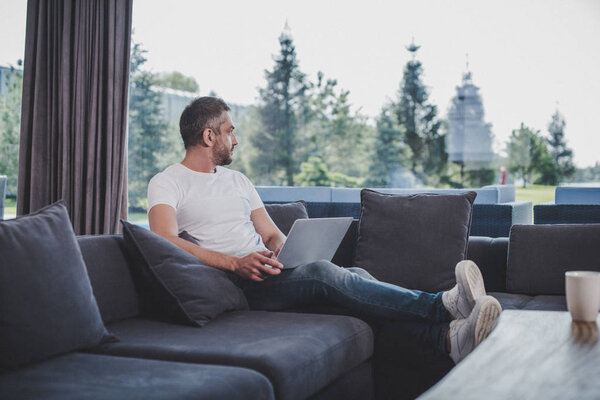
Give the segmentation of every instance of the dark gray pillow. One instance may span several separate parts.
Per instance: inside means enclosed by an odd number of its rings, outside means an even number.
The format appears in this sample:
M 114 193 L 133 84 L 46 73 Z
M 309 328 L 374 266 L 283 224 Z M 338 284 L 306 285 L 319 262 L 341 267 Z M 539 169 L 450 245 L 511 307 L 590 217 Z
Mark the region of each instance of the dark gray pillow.
M 471 219 L 472 205 L 476 195 L 475 191 L 456 195 L 420 194 L 405 196 L 384 194 L 363 188 L 361 192 L 361 215 L 359 223 L 357 247 L 354 265 L 364 268 L 380 280 L 408 288 L 436 292 L 449 289 L 455 284 L 454 270 L 456 263 L 464 259 L 467 248 Z
M 510 232 L 506 281 L 508 291 L 532 295 L 546 294 L 551 295 L 565 295 L 565 283 L 564 272 L 571 270 L 587 270 L 600 271 L 600 224 L 581 224 L 579 225 L 514 225 Z
M 228 279 L 226 273 L 215 268 L 204 265 L 200 260 L 167 240 L 143 227 L 122 221 L 125 243 L 132 256 L 132 263 L 138 279 L 143 287 L 142 292 L 147 299 L 151 299 L 150 305 L 164 315 L 178 322 L 194 326 L 203 326 L 225 311 L 248 310 L 248 303 L 242 291 Z
M 302 200 L 296 202 L 281 204 L 269 204 L 265 205 L 265 209 L 280 231 L 287 236 L 294 222 L 298 219 L 307 219 L 308 217 L 306 206 L 306 202 Z
M 60 201 L 29 215 L 10 220 L 0 221 L 0 369 L 11 368 L 37 361 L 59 354 L 91 347 L 110 337 L 103 324 L 92 290 L 86 268 L 64 202 Z

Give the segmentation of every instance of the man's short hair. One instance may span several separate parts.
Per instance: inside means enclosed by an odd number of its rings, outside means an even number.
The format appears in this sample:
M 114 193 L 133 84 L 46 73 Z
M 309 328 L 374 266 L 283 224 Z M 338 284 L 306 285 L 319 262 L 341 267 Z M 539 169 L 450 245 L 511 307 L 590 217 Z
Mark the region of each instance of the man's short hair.
M 230 111 L 230 108 L 221 98 L 205 96 L 207 97 L 200 97 L 192 101 L 184 110 L 181 116 L 179 124 L 180 128 L 180 132 L 186 149 L 187 149 L 203 142 L 202 132 L 208 127 L 218 134 L 220 125 L 224 122 L 223 111 Z

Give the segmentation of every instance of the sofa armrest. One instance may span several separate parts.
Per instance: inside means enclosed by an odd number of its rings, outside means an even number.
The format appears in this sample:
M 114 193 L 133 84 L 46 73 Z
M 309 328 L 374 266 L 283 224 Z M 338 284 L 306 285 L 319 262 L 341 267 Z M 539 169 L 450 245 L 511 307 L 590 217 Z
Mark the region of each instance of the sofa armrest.
M 506 292 L 506 274 L 509 237 L 504 237 L 496 238 L 476 236 L 470 236 L 468 244 L 467 259 L 474 261 L 479 267 L 482 273 L 485 283 L 486 291 L 491 292 Z

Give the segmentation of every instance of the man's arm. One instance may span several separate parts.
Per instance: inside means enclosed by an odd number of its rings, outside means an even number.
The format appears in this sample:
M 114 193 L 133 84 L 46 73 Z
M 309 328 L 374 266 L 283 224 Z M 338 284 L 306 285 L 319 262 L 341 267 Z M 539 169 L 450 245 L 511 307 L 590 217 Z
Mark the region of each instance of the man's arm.
M 276 257 L 277 256 L 286 239 L 286 237 L 277 227 L 266 211 L 264 207 L 261 207 L 252 211 L 250 217 L 258 234 L 261 236 L 266 247 L 275 253 Z
M 266 276 L 279 274 L 282 265 L 271 257 L 271 252 L 255 252 L 241 258 L 205 249 L 179 237 L 175 210 L 171 206 L 164 204 L 158 204 L 151 208 L 149 216 L 150 229 L 154 232 L 195 256 L 208 265 L 226 271 L 231 271 L 245 278 L 257 281 L 262 281 Z M 271 265 L 273 268 L 266 267 L 265 264 Z

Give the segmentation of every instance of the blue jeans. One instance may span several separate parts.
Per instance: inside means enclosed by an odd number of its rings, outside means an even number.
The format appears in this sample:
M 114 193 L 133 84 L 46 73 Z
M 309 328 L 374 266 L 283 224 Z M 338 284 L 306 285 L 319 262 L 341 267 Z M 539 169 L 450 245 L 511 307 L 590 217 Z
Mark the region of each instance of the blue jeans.
M 442 292 L 434 294 L 415 290 L 411 290 L 387 283 L 378 281 L 365 270 L 358 268 L 341 268 L 327 261 L 318 261 L 291 269 L 284 269 L 278 276 L 270 276 L 262 282 L 256 282 L 232 275 L 233 282 L 242 289 L 246 296 L 251 309 L 277 311 L 313 303 L 329 302 L 348 309 L 355 313 L 371 317 L 394 320 L 406 321 L 406 332 L 418 339 L 434 345 L 442 352 L 446 352 L 445 338 L 451 316 L 442 303 Z

